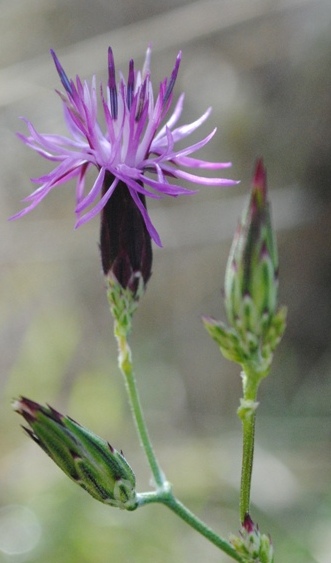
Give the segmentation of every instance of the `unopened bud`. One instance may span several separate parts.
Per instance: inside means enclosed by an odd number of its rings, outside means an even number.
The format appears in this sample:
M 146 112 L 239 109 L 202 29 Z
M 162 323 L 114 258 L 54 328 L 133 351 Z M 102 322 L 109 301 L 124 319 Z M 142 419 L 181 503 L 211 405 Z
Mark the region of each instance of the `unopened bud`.
M 274 563 L 274 549 L 270 537 L 264 534 L 261 534 L 258 528 L 247 513 L 238 536 L 231 536 L 230 541 L 237 553 L 243 557 L 243 561 L 250 563 Z
M 22 397 L 12 403 L 14 410 L 23 416 L 31 428 L 23 428 L 27 433 L 49 456 L 64 472 L 64 473 L 96 499 L 106 504 L 126 510 L 134 510 L 137 506 L 135 487 L 135 475 L 123 455 L 102 439 L 70 418 L 59 413 L 50 406 L 42 406 L 26 398 Z
M 267 374 L 270 367 L 273 353 L 281 338 L 285 329 L 286 308 L 277 309 L 278 293 L 278 258 L 275 234 L 271 223 L 269 203 L 267 193 L 266 172 L 261 159 L 256 164 L 251 194 L 233 241 L 227 265 L 225 279 L 225 304 L 229 327 L 222 323 L 209 318 L 204 319 L 205 326 L 211 335 L 218 343 L 225 357 L 246 366 L 250 364 L 254 366 L 254 370 L 263 376 Z
M 225 280 L 225 304 L 229 323 L 236 328 L 239 332 L 244 331 L 254 332 L 255 336 L 261 335 L 275 312 L 277 305 L 278 283 L 278 259 L 275 235 L 271 224 L 269 203 L 267 197 L 266 173 L 261 160 L 256 165 L 250 199 L 245 209 L 233 241 L 227 265 Z

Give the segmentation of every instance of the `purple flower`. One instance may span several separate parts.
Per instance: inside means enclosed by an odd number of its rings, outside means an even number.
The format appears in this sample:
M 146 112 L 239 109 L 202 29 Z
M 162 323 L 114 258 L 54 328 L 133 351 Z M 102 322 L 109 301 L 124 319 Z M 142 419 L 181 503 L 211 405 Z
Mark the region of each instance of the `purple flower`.
M 22 141 L 45 158 L 54 162 L 56 166 L 50 173 L 31 180 L 41 186 L 24 199 L 29 205 L 10 219 L 20 218 L 36 207 L 52 189 L 58 187 L 73 178 L 77 178 L 76 197 L 76 228 L 101 212 L 118 186 L 125 183 L 133 201 L 143 217 L 147 229 L 154 242 L 161 246 L 160 238 L 148 214 L 144 201 L 146 196 L 158 199 L 166 195 L 175 196 L 196 193 L 175 183 L 169 183 L 169 178 L 189 181 L 199 184 L 219 186 L 228 186 L 237 183 L 232 180 L 199 176 L 182 170 L 181 167 L 212 169 L 228 168 L 232 163 L 213 163 L 188 156 L 209 142 L 216 130 L 200 141 L 186 148 L 176 149 L 174 145 L 192 133 L 206 120 L 210 113 L 210 108 L 198 119 L 192 123 L 175 127 L 183 109 L 184 94 L 180 96 L 172 114 L 161 128 L 160 127 L 170 107 L 181 58 L 181 52 L 177 57 L 171 76 L 161 82 L 156 100 L 154 100 L 150 72 L 151 49 L 147 49 L 144 66 L 141 72 L 134 69 L 134 61 L 130 61 L 127 82 L 121 74 L 120 81 L 116 85 L 114 57 L 110 47 L 108 53 L 108 83 L 106 88 L 100 87 L 100 98 L 98 99 L 95 76 L 90 83 L 82 82 L 78 76 L 75 81 L 68 78 L 55 53 L 51 51 L 54 62 L 66 93 L 57 92 L 62 100 L 69 136 L 38 133 L 30 121 L 25 120 L 29 131 L 29 136 L 18 134 Z M 93 165 L 97 168 L 97 176 L 91 189 L 85 188 L 86 173 Z M 102 127 L 98 120 L 98 106 L 101 102 L 104 122 Z M 112 179 L 105 190 L 105 177 Z

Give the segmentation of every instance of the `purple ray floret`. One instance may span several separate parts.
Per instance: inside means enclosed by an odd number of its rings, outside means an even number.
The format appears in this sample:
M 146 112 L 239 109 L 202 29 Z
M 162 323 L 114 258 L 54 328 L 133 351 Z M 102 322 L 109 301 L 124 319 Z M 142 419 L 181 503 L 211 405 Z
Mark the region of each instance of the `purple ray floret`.
M 171 76 L 161 82 L 156 100 L 154 100 L 150 72 L 151 49 L 147 49 L 145 61 L 142 71 L 135 71 L 133 59 L 130 63 L 127 83 L 123 77 L 116 83 L 115 64 L 112 49 L 108 49 L 108 80 L 105 90 L 101 84 L 98 96 L 95 77 L 89 82 L 83 81 L 77 76 L 75 81 L 68 78 L 54 51 L 51 53 L 65 93 L 57 92 L 63 102 L 65 119 L 69 136 L 38 133 L 30 121 L 25 120 L 30 135 L 18 134 L 19 138 L 28 146 L 45 158 L 54 162 L 55 166 L 50 173 L 31 180 L 40 186 L 24 200 L 29 205 L 10 219 L 18 219 L 36 207 L 52 189 L 62 185 L 71 178 L 77 178 L 76 197 L 76 228 L 90 220 L 101 211 L 111 197 L 119 183 L 124 183 L 143 217 L 150 235 L 157 244 L 162 245 L 159 236 L 151 221 L 145 206 L 141 204 L 141 196 L 160 198 L 166 195 L 172 196 L 189 195 L 196 192 L 180 185 L 180 180 L 187 180 L 195 184 L 219 186 L 228 186 L 238 183 L 228 179 L 197 176 L 184 168 L 213 169 L 228 168 L 232 163 L 214 163 L 194 158 L 190 155 L 208 143 L 215 133 L 216 129 L 203 139 L 186 148 L 176 149 L 176 144 L 195 131 L 209 117 L 210 109 L 191 124 L 176 126 L 182 112 L 184 96 L 180 96 L 170 117 L 165 121 L 173 96 L 173 91 L 181 60 L 181 52 L 177 57 Z M 97 168 L 97 175 L 92 187 L 85 187 L 86 174 L 91 167 Z M 98 107 L 101 103 L 104 124 L 98 122 Z M 104 189 L 105 176 L 113 179 L 108 188 Z

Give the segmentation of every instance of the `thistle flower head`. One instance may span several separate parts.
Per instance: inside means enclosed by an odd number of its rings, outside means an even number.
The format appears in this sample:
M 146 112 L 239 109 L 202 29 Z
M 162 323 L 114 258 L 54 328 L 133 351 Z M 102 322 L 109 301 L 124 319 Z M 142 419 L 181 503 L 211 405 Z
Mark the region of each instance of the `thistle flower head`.
M 92 496 L 103 503 L 126 510 L 133 510 L 137 507 L 135 487 L 135 475 L 123 455 L 102 439 L 70 418 L 59 413 L 49 405 L 45 407 L 26 398 L 22 397 L 12 403 L 14 410 L 23 416 L 30 428 L 24 428 L 27 433 L 49 456 L 64 472 L 71 479 L 79 485 Z
M 181 52 L 177 57 L 170 78 L 165 78 L 160 84 L 157 97 L 154 101 L 150 69 L 151 49 L 147 49 L 145 63 L 141 72 L 135 70 L 134 61 L 130 61 L 127 81 L 121 74 L 119 82 L 116 81 L 114 56 L 110 47 L 108 53 L 108 81 L 105 87 L 101 85 L 99 91 L 94 77 L 91 82 L 69 79 L 55 53 L 51 51 L 64 91 L 58 93 L 63 103 L 68 136 L 38 133 L 30 121 L 25 120 L 29 131 L 29 136 L 18 134 L 22 141 L 45 158 L 55 163 L 55 168 L 50 172 L 31 181 L 41 185 L 25 199 L 29 205 L 11 218 L 21 217 L 35 208 L 51 190 L 58 187 L 73 178 L 77 179 L 75 214 L 77 218 L 76 226 L 86 223 L 101 211 L 119 187 L 125 184 L 131 198 L 142 216 L 148 232 L 157 245 L 161 245 L 160 237 L 149 216 L 144 200 L 145 196 L 158 199 L 166 195 L 172 196 L 187 195 L 195 192 L 179 185 L 176 181 L 187 180 L 197 184 L 223 186 L 237 183 L 231 180 L 198 176 L 189 172 L 184 168 L 218 169 L 228 167 L 231 163 L 212 163 L 189 156 L 208 143 L 215 133 L 215 129 L 203 139 L 185 148 L 176 148 L 176 144 L 194 132 L 209 117 L 210 109 L 194 122 L 186 125 L 176 126 L 182 112 L 184 96 L 180 96 L 171 115 L 165 120 L 172 102 L 174 88 L 181 60 Z M 87 172 L 93 166 L 96 170 L 96 178 L 91 188 L 85 185 Z M 98 113 L 103 114 L 103 125 L 98 120 Z M 171 177 L 174 183 L 168 182 Z

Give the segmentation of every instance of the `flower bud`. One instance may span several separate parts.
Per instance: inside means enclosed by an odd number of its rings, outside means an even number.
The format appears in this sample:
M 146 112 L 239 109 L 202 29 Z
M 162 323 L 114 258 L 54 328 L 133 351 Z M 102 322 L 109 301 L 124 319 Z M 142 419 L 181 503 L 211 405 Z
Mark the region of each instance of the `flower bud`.
M 59 413 L 50 406 L 42 406 L 26 398 L 22 397 L 12 403 L 14 410 L 23 416 L 31 428 L 23 428 L 27 433 L 69 477 L 96 499 L 106 504 L 126 510 L 134 510 L 137 506 L 135 487 L 135 475 L 123 455 L 117 451 L 105 441 L 70 418 Z
M 267 374 L 272 360 L 272 355 L 284 332 L 286 313 L 285 307 L 277 310 L 278 292 L 278 258 L 276 240 L 271 221 L 269 204 L 267 194 L 266 172 L 261 159 L 256 165 L 251 194 L 233 241 L 227 265 L 225 279 L 225 307 L 230 328 L 221 323 L 209 318 L 204 319 L 206 328 L 219 345 L 225 357 L 246 366 L 250 363 L 254 365 L 254 371 L 259 372 L 262 376 Z
M 266 172 L 260 159 L 256 166 L 250 199 L 243 214 L 232 244 L 228 261 L 225 278 L 225 303 L 227 315 L 230 324 L 240 332 L 248 331 L 260 336 L 276 310 L 278 289 L 278 257 L 275 236 L 271 224 L 269 204 L 267 197 Z
M 239 536 L 231 536 L 230 541 L 238 554 L 242 556 L 245 562 L 250 563 L 273 563 L 274 559 L 274 549 L 270 537 L 264 534 L 261 534 L 257 525 L 255 525 L 250 516 L 246 514 Z

